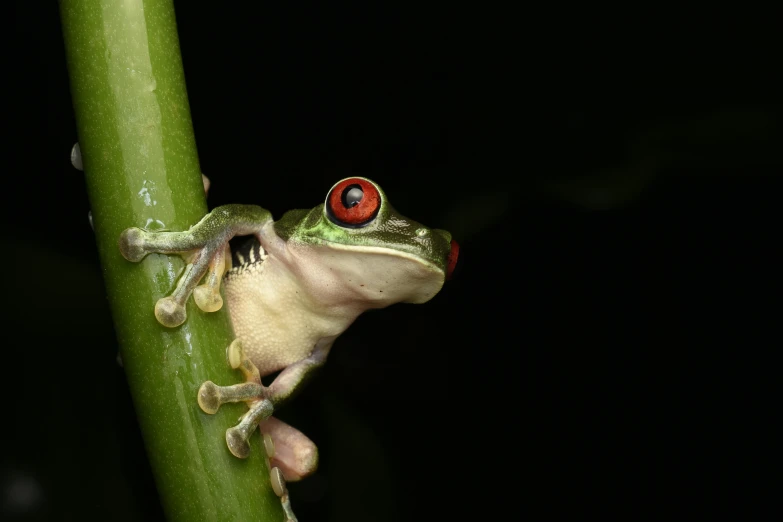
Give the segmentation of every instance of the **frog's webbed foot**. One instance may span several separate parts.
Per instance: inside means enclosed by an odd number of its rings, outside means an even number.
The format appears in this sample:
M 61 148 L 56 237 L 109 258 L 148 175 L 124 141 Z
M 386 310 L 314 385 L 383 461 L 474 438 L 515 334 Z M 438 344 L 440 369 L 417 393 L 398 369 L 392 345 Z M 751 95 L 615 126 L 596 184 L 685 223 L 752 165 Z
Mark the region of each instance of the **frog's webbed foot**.
M 220 292 L 220 284 L 226 265 L 226 258 L 230 259 L 228 241 L 236 235 L 259 234 L 264 226 L 272 221 L 270 213 L 262 208 L 250 205 L 226 205 L 215 209 L 187 231 L 179 232 L 153 232 L 134 227 L 126 229 L 120 236 L 119 247 L 123 257 L 132 262 L 140 262 L 148 253 L 179 254 L 188 263 L 172 294 L 159 300 L 155 306 L 155 316 L 162 325 L 169 327 L 180 326 L 186 319 L 185 304 L 192 293 L 200 310 L 213 313 L 222 307 L 223 302 Z
M 226 443 L 232 454 L 240 458 L 248 457 L 250 450 L 248 439 L 261 421 L 271 416 L 275 407 L 271 400 L 266 397 L 266 388 L 262 385 L 259 372 L 255 365 L 245 356 L 239 339 L 233 341 L 227 350 L 228 359 L 232 368 L 241 370 L 245 377 L 245 383 L 228 386 L 219 386 L 210 381 L 204 382 L 198 390 L 198 403 L 202 410 L 209 414 L 215 414 L 223 403 L 245 401 L 250 409 L 241 418 L 239 424 L 226 430 Z

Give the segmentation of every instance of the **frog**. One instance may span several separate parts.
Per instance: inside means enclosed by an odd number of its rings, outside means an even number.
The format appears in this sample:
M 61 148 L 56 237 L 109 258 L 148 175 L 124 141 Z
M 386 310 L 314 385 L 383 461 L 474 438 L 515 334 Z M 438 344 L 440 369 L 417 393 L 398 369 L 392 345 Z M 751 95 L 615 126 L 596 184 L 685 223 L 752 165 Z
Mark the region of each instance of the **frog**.
M 160 325 L 175 329 L 187 320 L 186 303 L 192 297 L 201 313 L 217 312 L 226 303 L 236 338 L 226 349 L 228 365 L 242 374 L 244 382 L 222 385 L 206 380 L 198 390 L 195 399 L 203 413 L 214 416 L 225 402 L 245 402 L 249 410 L 225 434 L 226 448 L 240 460 L 250 455 L 250 436 L 259 429 L 268 459 L 272 484 L 289 521 L 295 521 L 286 485 L 312 475 L 318 467 L 318 447 L 303 433 L 272 414 L 296 395 L 324 364 L 335 341 L 363 312 L 400 303 L 424 303 L 433 298 L 453 275 L 459 256 L 459 245 L 446 230 L 429 228 L 397 212 L 378 183 L 364 177 L 353 176 L 339 181 L 328 190 L 324 201 L 311 209 L 290 210 L 276 221 L 268 210 L 256 205 L 234 204 L 218 206 L 186 231 L 154 231 L 136 227 L 124 229 L 117 244 L 124 259 L 136 264 L 152 253 L 181 255 L 187 264 L 170 294 L 158 300 L 152 311 Z M 250 236 L 237 248 L 228 242 L 237 236 Z M 260 379 L 275 374 L 269 386 Z M 209 190 L 209 179 L 202 175 L 205 191 Z

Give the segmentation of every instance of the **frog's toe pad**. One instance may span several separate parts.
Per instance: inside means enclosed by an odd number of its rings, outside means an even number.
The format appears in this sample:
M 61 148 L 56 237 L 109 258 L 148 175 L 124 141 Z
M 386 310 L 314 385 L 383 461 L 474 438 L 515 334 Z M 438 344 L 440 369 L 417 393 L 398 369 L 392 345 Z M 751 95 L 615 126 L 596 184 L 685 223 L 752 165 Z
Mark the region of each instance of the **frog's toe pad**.
M 235 456 L 243 459 L 248 457 L 250 452 L 250 447 L 242 430 L 237 427 L 233 427 L 226 430 L 226 443 L 231 453 Z
M 72 148 L 70 156 L 71 163 L 73 167 L 80 171 L 84 170 L 82 157 L 80 149 L 80 145 L 77 141 Z
M 277 467 L 273 467 L 270 472 L 270 481 L 272 486 L 275 493 L 278 497 L 282 497 L 286 492 L 286 483 L 282 471 Z
M 139 262 L 149 253 L 144 247 L 145 233 L 146 232 L 136 227 L 125 229 L 120 235 L 119 246 L 121 253 L 126 260 L 133 262 Z
M 240 339 L 234 339 L 227 349 L 227 355 L 230 365 L 232 369 L 236 369 L 240 367 L 242 361 L 245 357 L 243 348 Z
M 154 314 L 157 319 L 164 326 L 172 328 L 183 324 L 187 318 L 185 306 L 181 304 L 171 297 L 166 297 L 158 300 L 155 306 Z
M 297 522 L 297 518 L 294 514 L 292 508 L 286 485 L 285 479 L 281 470 L 277 467 L 273 467 L 270 471 L 270 480 L 274 493 L 279 497 L 280 497 L 283 509 L 286 516 L 286 522 Z
M 193 290 L 193 295 L 197 305 L 200 309 L 206 312 L 215 312 L 221 309 L 223 304 L 223 300 L 219 293 L 214 290 L 214 288 L 208 285 L 201 285 Z
M 222 403 L 220 389 L 221 388 L 211 381 L 206 381 L 200 386 L 198 393 L 198 404 L 205 413 L 214 414 L 218 411 Z

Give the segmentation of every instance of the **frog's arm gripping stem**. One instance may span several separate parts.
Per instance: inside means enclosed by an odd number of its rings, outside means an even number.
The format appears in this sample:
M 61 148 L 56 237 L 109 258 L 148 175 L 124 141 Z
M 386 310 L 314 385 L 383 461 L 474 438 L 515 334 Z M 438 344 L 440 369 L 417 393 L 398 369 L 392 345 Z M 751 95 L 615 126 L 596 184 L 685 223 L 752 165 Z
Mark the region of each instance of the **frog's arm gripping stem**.
M 155 316 L 162 325 L 173 328 L 184 323 L 186 319 L 185 303 L 192 293 L 199 308 L 208 312 L 218 311 L 222 306 L 222 299 L 219 292 L 220 284 L 227 260 L 231 258 L 227 243 L 233 236 L 255 234 L 261 236 L 264 227 L 272 224 L 272 218 L 269 211 L 255 205 L 225 205 L 215 209 L 188 230 L 181 232 L 153 232 L 134 227 L 122 232 L 119 242 L 120 252 L 128 261 L 139 262 L 149 253 L 180 254 L 187 264 L 172 294 L 159 300 L 155 307 Z M 203 277 L 205 282 L 198 286 Z

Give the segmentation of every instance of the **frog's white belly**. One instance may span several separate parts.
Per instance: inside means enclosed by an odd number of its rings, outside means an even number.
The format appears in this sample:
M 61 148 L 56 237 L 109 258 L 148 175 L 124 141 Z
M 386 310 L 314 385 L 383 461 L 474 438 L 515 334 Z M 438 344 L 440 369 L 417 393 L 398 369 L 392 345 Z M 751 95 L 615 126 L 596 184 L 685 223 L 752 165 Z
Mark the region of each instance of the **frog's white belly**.
M 262 376 L 275 372 L 309 356 L 318 342 L 324 340 L 330 343 L 352 323 L 354 317 L 334 316 L 329 314 L 309 297 L 293 275 L 255 244 L 246 254 L 245 263 L 235 267 L 227 273 L 224 281 L 225 295 L 235 333 L 241 341 L 246 354 L 258 368 Z

